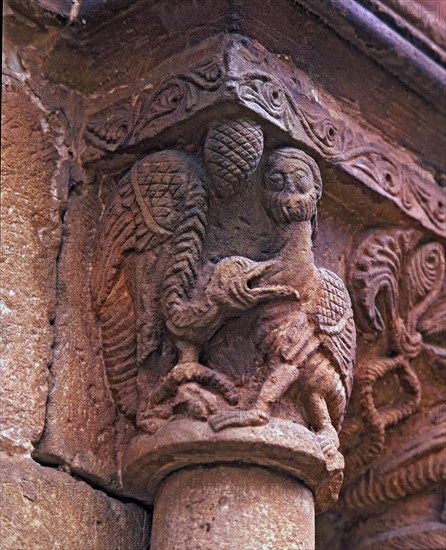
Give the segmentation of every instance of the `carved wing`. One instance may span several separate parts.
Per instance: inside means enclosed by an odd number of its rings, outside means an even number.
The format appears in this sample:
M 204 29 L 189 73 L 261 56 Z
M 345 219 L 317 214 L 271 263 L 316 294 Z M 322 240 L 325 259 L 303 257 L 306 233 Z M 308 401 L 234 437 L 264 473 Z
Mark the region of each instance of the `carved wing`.
M 203 183 L 199 169 L 193 159 L 180 151 L 166 150 L 146 157 L 134 165 L 131 171 L 122 179 L 107 205 L 101 221 L 91 277 L 91 291 L 94 309 L 100 323 L 104 362 L 109 385 L 118 408 L 126 416 L 134 418 L 136 414 L 138 358 L 148 356 L 159 344 L 158 323 L 160 312 L 154 306 L 154 296 L 139 296 L 134 279 L 135 266 L 140 255 L 145 254 L 145 274 L 150 274 L 154 280 L 162 279 L 162 275 L 156 276 L 157 259 L 184 216 L 184 202 L 192 182 L 203 190 Z M 138 324 L 138 332 L 148 335 L 144 340 L 144 351 L 138 350 L 136 315 L 138 298 L 143 304 L 144 314 Z
M 343 282 L 336 274 L 324 269 L 319 269 L 322 282 L 320 295 L 317 307 L 316 315 L 318 327 L 323 345 L 330 353 L 337 364 L 349 397 L 352 388 L 354 363 L 356 346 L 356 335 L 350 298 Z

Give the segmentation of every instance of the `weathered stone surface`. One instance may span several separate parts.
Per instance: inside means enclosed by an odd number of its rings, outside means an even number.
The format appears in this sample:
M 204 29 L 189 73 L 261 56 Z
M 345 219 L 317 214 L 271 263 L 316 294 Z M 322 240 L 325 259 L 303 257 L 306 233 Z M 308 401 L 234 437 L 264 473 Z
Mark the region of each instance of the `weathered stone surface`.
M 88 278 L 93 244 L 92 229 L 97 223 L 100 211 L 99 200 L 91 186 L 78 193 L 70 195 L 64 218 L 65 226 L 65 235 L 58 262 L 58 309 L 55 324 L 54 358 L 51 371 L 52 379 L 52 390 L 48 400 L 45 431 L 35 451 L 35 455 L 40 461 L 68 465 L 74 472 L 112 490 L 117 490 L 119 486 L 115 452 L 115 431 L 118 420 L 109 392 L 103 381 L 103 372 L 100 360 L 100 345 L 90 304 L 88 288 Z
M 344 464 L 342 456 L 337 453 L 327 462 L 315 434 L 296 424 L 273 418 L 266 426 L 232 428 L 216 433 L 205 423 L 197 423 L 190 419 L 180 419 L 169 423 L 158 431 L 154 437 L 144 434 L 134 438 L 128 446 L 122 460 L 122 466 L 124 473 L 124 483 L 131 496 L 149 504 L 154 504 L 156 492 L 163 479 L 179 469 L 195 467 L 202 464 L 212 465 L 219 464 L 250 464 L 285 472 L 294 478 L 303 480 L 307 488 L 312 490 L 316 514 L 330 507 L 337 497 L 342 481 L 342 472 Z
M 52 549 L 75 550 L 120 550 L 124 549 L 143 550 L 148 549 L 150 523 L 146 511 L 134 504 L 124 504 L 57 469 L 40 466 L 30 459 L 3 457 L 1 464 L 1 546 L 3 550 L 12 550 L 30 548 L 37 550 Z
M 355 355 L 355 330 L 350 300 L 343 282 L 333 273 L 315 266 L 312 250 L 317 228 L 317 203 L 322 195 L 322 175 L 315 160 L 298 147 L 276 147 L 270 144 L 279 139 L 269 124 L 279 93 L 268 75 L 262 80 L 239 84 L 241 97 L 250 98 L 258 110 L 259 123 L 237 112 L 241 107 L 234 101 L 229 104 L 236 113 L 229 117 L 219 116 L 208 122 L 204 142 L 190 138 L 194 153 L 171 148 L 148 154 L 134 164 L 109 195 L 98 229 L 90 280 L 92 305 L 100 328 L 104 369 L 118 412 L 134 424 L 140 435 L 128 445 L 121 441 L 123 486 L 129 494 L 151 504 L 154 490 L 161 478 L 182 465 L 249 460 L 258 464 L 275 465 L 303 480 L 314 491 L 317 512 L 326 509 L 338 496 L 344 463 L 338 452 L 340 429 L 351 390 Z M 189 97 L 188 81 L 199 82 L 204 91 L 218 87 L 220 73 L 212 61 L 188 74 L 183 87 L 181 80 L 161 90 L 159 102 L 149 109 L 142 100 L 139 137 L 151 120 L 159 120 L 178 106 L 178 101 L 168 102 L 173 90 L 185 88 L 184 97 Z M 94 219 L 78 222 L 80 215 L 64 219 L 70 229 L 94 224 Z M 285 127 L 293 127 L 293 113 L 280 103 Z M 80 263 L 61 261 L 61 279 Z M 262 426 L 279 419 L 283 423 L 269 431 L 243 429 Z M 79 303 L 69 317 L 70 326 L 83 307 Z M 191 125 L 198 126 L 198 119 L 185 107 Z M 73 247 L 81 233 L 74 232 Z M 232 435 L 213 435 L 228 430 Z M 295 436 L 296 446 L 288 444 Z M 74 279 L 81 278 L 77 268 Z
M 41 437 L 46 419 L 48 391 L 54 385 L 56 372 L 48 369 L 53 366 L 54 322 L 56 317 L 57 285 L 56 268 L 61 246 L 63 211 L 66 205 L 70 159 L 64 125 L 56 111 L 46 107 L 24 81 L 27 75 L 19 72 L 15 75 L 23 80 L 6 79 L 3 92 L 2 129 L 2 258 L 1 266 L 2 318 L 2 362 L 1 445 L 6 452 L 1 467 L 1 547 L 6 549 L 25 548 L 77 548 L 94 549 L 147 548 L 149 524 L 145 511 L 134 504 L 124 504 L 54 468 L 41 467 L 29 458 L 29 453 Z M 60 407 L 68 416 L 80 418 L 79 424 L 85 426 L 86 404 L 71 393 L 72 400 L 66 400 L 68 375 L 59 387 Z M 93 429 L 88 432 L 98 447 L 107 448 L 104 441 Z M 78 379 L 84 380 L 79 370 L 71 369 L 73 384 L 82 389 Z M 79 433 L 74 433 L 73 447 L 79 449 Z M 88 459 L 100 464 L 100 459 L 90 453 Z M 76 348 L 76 338 L 70 338 L 70 345 Z M 91 393 L 82 394 L 94 403 Z M 90 418 L 98 419 L 94 412 L 89 411 Z M 8 73 L 15 67 L 13 63 L 6 68 Z M 69 457 L 70 448 L 65 444 L 65 453 Z M 79 255 L 74 262 L 80 264 Z
M 151 549 L 156 550 L 182 550 L 189 547 L 198 550 L 218 549 L 223 550 L 276 550 L 280 549 L 295 550 L 312 550 L 314 546 L 314 511 L 312 494 L 299 481 L 268 469 L 254 466 L 217 466 L 210 468 L 183 469 L 166 478 L 157 495 Z
M 270 3 L 257 0 L 11 0 L 5 12 L 12 29 L 7 40 L 6 73 L 17 80 L 4 113 L 8 134 L 15 137 L 8 149 L 6 212 L 6 282 L 18 286 L 4 295 L 5 321 L 15 318 L 23 330 L 6 323 L 5 365 L 15 365 L 7 371 L 3 442 L 10 455 L 37 447 L 34 456 L 62 467 L 116 494 L 133 496 L 149 504 L 165 476 L 167 485 L 177 469 L 216 462 L 220 458 L 282 469 L 304 481 L 313 493 L 316 513 L 339 492 L 340 475 L 327 491 L 330 476 L 341 470 L 337 435 L 327 429 L 335 423 L 339 428 L 350 391 L 350 371 L 330 347 L 326 361 L 308 370 L 309 358 L 321 358 L 310 348 L 306 357 L 292 353 L 304 340 L 305 328 L 317 328 L 312 343 L 326 335 L 339 311 L 346 313 L 346 295 L 342 283 L 332 276 L 328 300 L 314 273 L 303 271 L 314 262 L 302 252 L 309 249 L 309 227 L 291 241 L 287 259 L 293 267 L 284 274 L 264 274 L 265 263 L 285 257 L 281 242 L 283 219 L 296 206 L 296 197 L 265 197 L 265 172 L 274 177 L 266 185 L 270 192 L 280 181 L 272 173 L 277 167 L 286 180 L 296 170 L 270 154 L 285 145 L 316 160 L 324 183 L 314 264 L 335 272 L 348 285 L 359 330 L 357 375 L 339 448 L 346 456 L 346 479 L 339 503 L 319 524 L 320 549 L 444 548 L 445 340 L 444 242 L 445 233 L 444 123 L 439 115 L 445 100 L 440 2 L 276 0 L 272 11 Z M 101 213 L 108 231 L 117 212 L 136 226 L 138 255 L 134 263 L 130 247 L 122 251 L 126 284 L 115 278 L 116 252 L 122 242 L 110 238 L 111 260 L 104 270 L 113 288 L 105 308 L 102 293 L 90 294 L 94 253 Z M 168 196 L 184 175 L 212 192 L 194 204 L 208 205 L 208 233 L 203 242 L 146 251 L 145 223 L 157 243 L 177 234 L 172 218 L 184 212 L 180 185 Z M 301 302 L 254 304 L 249 291 L 262 291 L 263 284 L 295 284 Z M 244 261 L 232 264 L 257 275 L 253 280 L 227 271 L 223 283 L 212 278 L 216 266 L 228 267 L 228 256 L 244 256 Z M 67 189 L 55 189 L 65 179 L 65 156 L 72 156 L 70 193 L 63 212 L 63 244 L 60 247 L 59 204 Z M 203 530 L 195 515 L 187 525 L 179 512 L 177 524 Z M 243 289 L 236 308 L 224 293 Z M 175 262 L 189 249 L 190 271 Z M 17 546 L 28 531 L 17 519 Z M 321 398 L 327 398 L 330 414 L 321 416 Z M 115 189 L 114 213 L 105 204 Z M 218 305 L 211 312 L 188 306 Z M 170 374 L 179 358 L 188 364 Z M 310 440 L 311 457 L 299 442 Z M 173 160 L 152 170 L 158 159 Z M 118 469 L 124 467 L 124 494 Z M 137 167 L 147 161 L 147 173 Z M 167 498 L 168 510 L 176 495 Z
M 428 167 L 407 150 L 394 147 L 386 136 L 368 132 L 356 119 L 347 115 L 333 97 L 328 96 L 305 74 L 284 60 L 267 51 L 259 44 L 240 35 L 218 35 L 182 53 L 178 58 L 168 60 L 170 70 L 178 73 L 166 79 L 164 66 L 157 67 L 139 86 L 129 85 L 111 93 L 107 104 L 102 100 L 90 103 L 84 137 L 86 145 L 82 158 L 87 165 L 102 158 L 107 164 L 118 158 L 117 153 L 126 152 L 133 154 L 136 145 L 147 140 L 157 147 L 161 146 L 157 137 L 170 129 L 171 140 L 177 139 L 171 127 L 201 115 L 204 119 L 193 131 L 198 136 L 209 124 L 205 109 L 216 108 L 223 101 L 243 106 L 287 133 L 318 159 L 322 158 L 337 169 L 339 173 L 350 176 L 377 193 L 396 203 L 401 211 L 421 221 L 424 226 L 444 236 L 445 205 L 444 196 L 438 184 L 442 176 L 440 169 Z M 187 130 L 181 132 L 178 145 L 187 146 Z M 109 152 L 116 153 L 110 158 Z
M 421 493 L 404 498 L 395 505 L 382 506 L 377 514 L 370 513 L 359 522 L 352 536 L 353 548 L 360 550 L 379 550 L 383 548 L 391 550 L 406 550 L 418 549 L 441 550 L 446 548 L 446 527 L 443 514 L 444 504 L 445 484 L 427 485 Z
M 63 128 L 55 115 L 48 112 L 24 85 L 8 79 L 3 90 L 2 126 L 2 260 L 1 264 L 2 322 L 2 402 L 1 406 L 2 442 L 7 447 L 30 448 L 30 443 L 38 440 L 43 429 L 48 388 L 49 367 L 52 359 L 53 323 L 56 306 L 56 260 L 61 240 L 60 199 L 67 185 L 66 152 L 63 146 Z
M 428 161 L 427 170 L 444 169 L 444 138 L 442 134 L 442 121 L 437 106 L 444 102 L 444 93 L 440 84 L 433 83 L 419 69 L 410 73 L 416 81 L 415 92 L 407 87 L 402 81 L 383 68 L 372 56 L 392 66 L 396 74 L 403 78 L 407 76 L 407 64 L 399 63 L 400 58 L 390 44 L 376 46 L 362 28 L 359 36 L 354 32 L 358 22 L 347 22 L 345 34 L 343 25 L 349 2 L 324 3 L 307 0 L 296 1 L 278 0 L 273 11 L 268 3 L 251 0 L 236 3 L 228 0 L 204 1 L 198 6 L 194 0 L 119 2 L 121 9 L 106 11 L 107 6 L 115 3 L 109 0 L 103 5 L 97 0 L 78 3 L 82 6 L 88 4 L 104 8 L 97 10 L 99 26 L 87 18 L 87 24 L 74 25 L 68 33 L 63 33 L 51 57 L 46 60 L 45 69 L 51 80 L 62 82 L 69 88 L 96 93 L 104 100 L 106 90 L 116 90 L 139 82 L 170 57 L 187 48 L 221 32 L 228 33 L 238 32 L 258 40 L 268 49 L 284 59 L 288 59 L 314 77 L 324 89 L 343 104 L 341 108 L 351 112 L 397 143 L 412 150 Z M 388 33 L 386 25 L 382 23 L 369 30 L 372 39 Z M 430 87 L 432 103 L 428 104 L 420 91 Z M 131 41 L 125 39 L 138 35 L 136 54 L 132 54 Z M 127 47 L 116 48 L 116 38 L 121 32 Z M 440 6 L 435 19 L 440 23 L 444 13 L 444 8 Z M 305 29 L 305 37 L 297 36 L 293 29 Z M 415 2 L 407 2 L 408 11 L 414 8 Z M 428 17 L 432 10 L 420 10 Z M 314 9 L 318 16 L 309 13 L 308 8 Z M 347 31 L 354 45 L 346 40 Z M 359 8 L 354 1 L 352 12 Z M 324 17 L 335 29 L 324 23 Z M 73 64 L 80 70 L 72 71 Z M 433 0 L 438 6 L 442 0 Z M 165 75 L 170 71 L 166 65 Z

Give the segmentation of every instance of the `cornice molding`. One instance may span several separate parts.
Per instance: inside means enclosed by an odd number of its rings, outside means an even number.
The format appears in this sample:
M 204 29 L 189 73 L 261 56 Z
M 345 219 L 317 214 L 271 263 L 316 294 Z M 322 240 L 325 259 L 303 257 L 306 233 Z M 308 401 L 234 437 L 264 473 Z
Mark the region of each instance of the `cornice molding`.
M 444 190 L 438 183 L 443 176 L 429 171 L 409 152 L 360 126 L 357 121 L 337 107 L 334 100 L 322 94 L 302 71 L 265 50 L 260 44 L 239 35 L 219 35 L 161 65 L 151 76 L 138 87 L 132 86 L 112 92 L 104 108 L 104 97 L 98 98 L 97 109 L 93 100 L 85 122 L 83 134 L 86 145 L 81 155 L 81 163 L 87 165 L 112 153 L 128 153 L 161 136 L 166 129 L 181 123 L 196 115 L 202 117 L 211 106 L 224 102 L 236 104 L 266 120 L 280 131 L 286 132 L 299 146 L 303 146 L 330 166 L 341 170 L 362 184 L 395 203 L 403 212 L 440 236 L 446 236 Z
M 404 19 L 389 8 L 385 11 L 378 1 L 332 0 L 321 2 L 314 0 L 292 0 L 297 5 L 301 5 L 320 18 L 331 28 L 343 38 L 351 42 L 362 51 L 374 59 L 413 90 L 431 102 L 433 106 L 442 112 L 446 112 L 446 71 L 444 67 L 444 52 L 424 34 L 422 42 L 418 31 L 406 25 L 402 26 Z M 440 55 L 433 53 L 441 51 Z
M 439 38 L 446 27 L 446 8 L 438 7 L 438 13 L 421 6 L 417 17 L 408 8 L 396 0 L 326 0 L 322 2 L 318 0 L 291 0 L 297 6 L 301 6 L 318 17 L 336 33 L 353 44 L 368 56 L 372 58 L 440 111 L 446 113 L 446 67 L 446 54 L 443 44 L 439 43 Z M 111 17 L 129 7 L 129 0 L 80 0 L 73 2 L 66 0 L 29 0 L 41 9 L 57 15 L 76 25 L 95 24 L 104 20 L 104 16 Z M 224 2 L 221 7 L 229 13 L 237 13 L 242 11 L 243 7 Z M 141 3 L 142 8 L 151 6 L 152 2 Z M 428 18 L 432 19 L 435 15 L 434 27 Z

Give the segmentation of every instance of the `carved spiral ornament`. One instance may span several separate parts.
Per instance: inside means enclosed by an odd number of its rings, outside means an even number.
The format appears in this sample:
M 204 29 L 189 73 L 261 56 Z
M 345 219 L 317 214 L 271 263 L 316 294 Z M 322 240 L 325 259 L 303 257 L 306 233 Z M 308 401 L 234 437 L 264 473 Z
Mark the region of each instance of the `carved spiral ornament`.
M 364 360 L 359 359 L 352 402 L 356 414 L 345 421 L 341 435 L 351 479 L 343 495 L 343 504 L 353 509 L 373 508 L 388 500 L 398 500 L 408 494 L 417 492 L 430 483 L 445 479 L 444 463 L 438 451 L 446 436 L 440 422 L 432 418 L 420 419 L 430 431 L 429 444 L 420 433 L 419 444 L 420 451 L 410 442 L 406 453 L 382 460 L 388 438 L 387 431 L 421 410 L 422 387 L 414 361 L 423 352 L 431 353 L 438 362 L 446 355 L 444 335 L 446 327 L 445 268 L 445 251 L 438 242 L 428 241 L 416 230 L 389 229 L 370 233 L 359 243 L 352 265 L 350 279 L 357 322 L 368 353 Z M 385 378 L 393 387 L 393 398 L 388 402 L 379 393 L 379 385 Z M 378 472 L 373 469 L 377 463 Z M 442 410 L 440 417 L 445 418 Z

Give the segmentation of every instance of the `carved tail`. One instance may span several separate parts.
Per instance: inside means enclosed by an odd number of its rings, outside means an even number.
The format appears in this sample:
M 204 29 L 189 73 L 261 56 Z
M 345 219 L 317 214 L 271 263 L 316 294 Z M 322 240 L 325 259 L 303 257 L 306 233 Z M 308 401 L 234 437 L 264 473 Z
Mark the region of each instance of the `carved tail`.
M 175 319 L 183 313 L 185 304 L 188 300 L 196 282 L 199 262 L 202 250 L 203 242 L 206 232 L 207 210 L 207 201 L 206 192 L 200 178 L 189 178 L 189 189 L 185 200 L 183 218 L 179 223 L 173 237 L 172 262 L 168 269 L 162 292 L 162 303 L 168 318 L 175 323 Z M 187 309 L 191 320 L 202 312 L 194 313 L 193 308 Z

